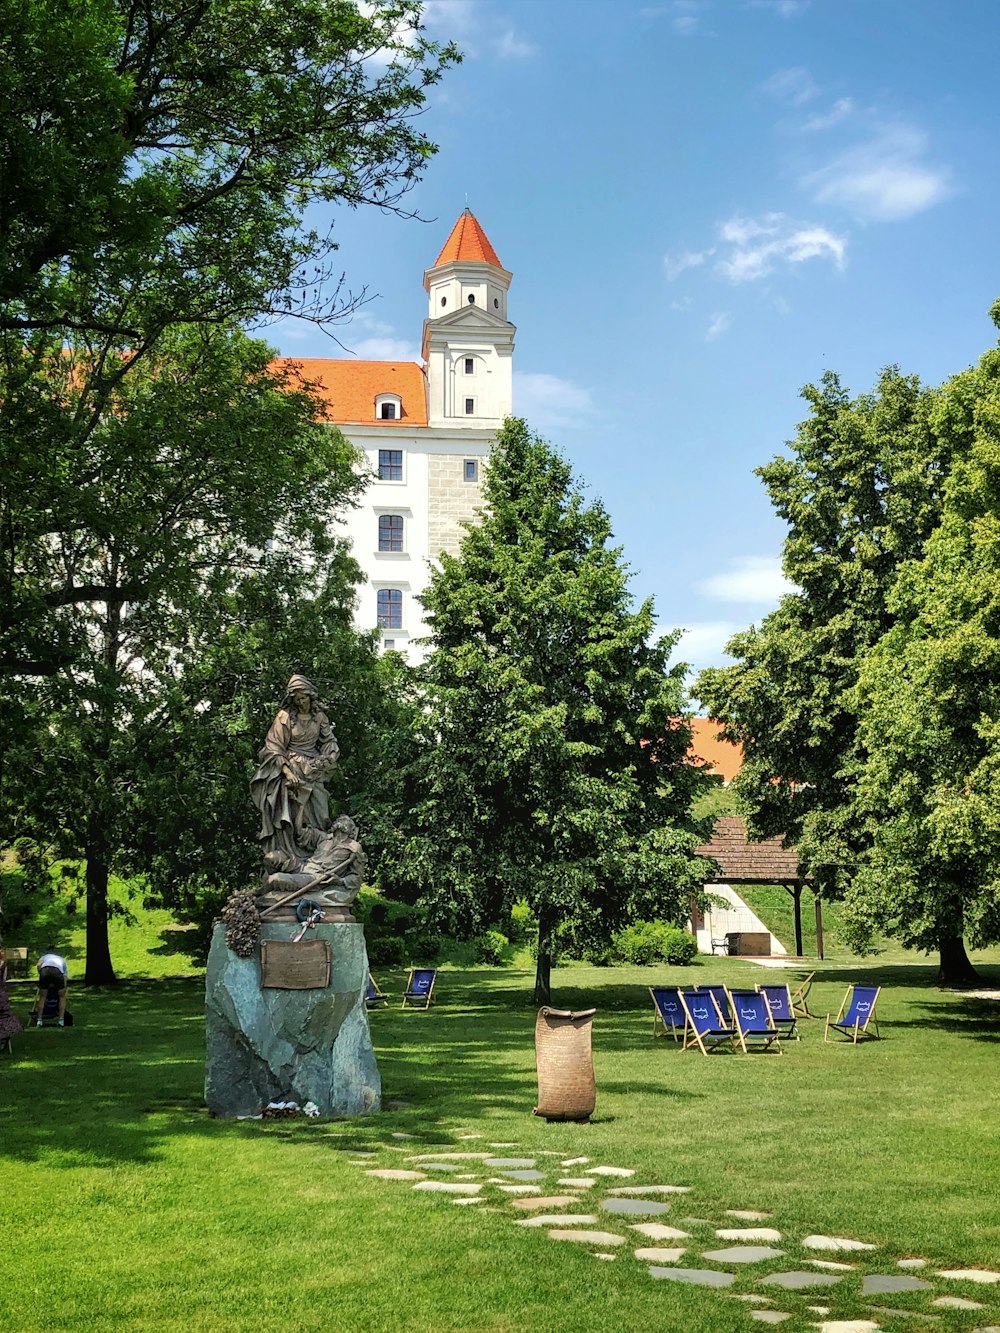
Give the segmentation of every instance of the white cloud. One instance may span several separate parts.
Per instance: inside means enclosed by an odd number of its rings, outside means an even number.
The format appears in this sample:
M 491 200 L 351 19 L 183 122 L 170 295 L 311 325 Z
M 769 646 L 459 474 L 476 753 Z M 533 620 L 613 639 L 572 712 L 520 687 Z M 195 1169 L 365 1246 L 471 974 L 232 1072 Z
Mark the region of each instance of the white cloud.
M 807 69 L 803 67 L 793 67 L 778 71 L 762 85 L 764 92 L 776 100 L 789 105 L 799 106 L 819 96 L 820 89 Z
M 791 18 L 805 11 L 809 6 L 811 0 L 750 0 L 749 7 L 769 10 L 782 18 Z
M 909 126 L 898 124 L 885 128 L 874 138 L 839 155 L 824 167 L 805 176 L 801 183 L 818 202 L 838 205 L 865 219 L 892 221 L 913 216 L 939 203 L 950 194 L 948 171 L 925 162 L 926 136 Z
M 726 665 L 732 661 L 724 651 L 724 645 L 737 633 L 746 628 L 744 624 L 735 621 L 719 620 L 695 622 L 689 625 L 683 630 L 679 641 L 672 654 L 672 660 L 689 662 L 693 674 L 707 667 Z M 668 632 L 662 626 L 659 633 Z
M 412 361 L 421 361 L 420 349 L 415 343 L 399 338 L 375 336 L 362 339 L 356 342 L 347 340 L 342 343 L 350 353 L 362 360 Z
M 511 24 L 505 23 L 489 6 L 475 0 L 424 0 L 422 18 L 427 30 L 438 40 L 456 40 L 466 55 L 477 59 L 489 54 L 502 60 L 525 59 L 535 55 L 538 49 L 519 34 Z
M 775 605 L 783 594 L 795 591 L 795 586 L 782 574 L 779 558 L 772 556 L 745 556 L 732 559 L 728 570 L 698 582 L 698 590 L 714 600 Z
M 544 430 L 573 425 L 590 416 L 594 409 L 590 390 L 551 374 L 514 371 L 513 380 L 514 411 L 524 417 L 534 429 Z
M 830 259 L 838 268 L 843 268 L 846 252 L 846 239 L 821 226 L 797 223 L 782 213 L 768 213 L 757 219 L 736 216 L 721 224 L 719 231 L 720 239 L 730 248 L 715 266 L 716 273 L 734 283 L 753 281 L 764 277 L 778 265 L 798 264 L 814 258 Z
M 732 322 L 732 315 L 728 312 L 716 312 L 711 317 L 705 335 L 706 340 L 714 340 L 728 331 Z
M 684 271 L 701 265 L 716 252 L 713 247 L 704 251 L 685 251 L 675 255 L 667 253 L 663 261 L 664 269 L 667 279 L 672 281 Z
M 671 301 L 669 308 L 675 311 L 683 313 L 689 310 L 693 303 L 691 296 L 685 296 L 684 298 Z
M 853 98 L 845 97 L 836 101 L 830 111 L 824 114 L 818 114 L 809 118 L 802 124 L 801 129 L 807 132 L 824 131 L 841 123 L 852 115 L 854 108 Z
M 674 31 L 683 36 L 690 35 L 697 30 L 699 21 L 697 17 L 692 15 L 683 15 L 673 18 L 672 23 Z

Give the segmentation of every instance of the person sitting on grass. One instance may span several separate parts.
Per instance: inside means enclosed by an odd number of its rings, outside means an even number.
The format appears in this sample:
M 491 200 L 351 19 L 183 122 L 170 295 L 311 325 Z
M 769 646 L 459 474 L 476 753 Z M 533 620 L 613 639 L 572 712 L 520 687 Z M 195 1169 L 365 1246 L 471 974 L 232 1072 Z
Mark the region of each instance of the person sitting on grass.
M 38 976 L 38 993 L 33 1011 L 37 1028 L 42 1026 L 45 1004 L 48 996 L 54 993 L 58 996 L 58 1026 L 63 1027 L 65 1023 L 65 1016 L 68 981 L 68 967 L 65 959 L 50 949 L 40 957 L 37 964 Z

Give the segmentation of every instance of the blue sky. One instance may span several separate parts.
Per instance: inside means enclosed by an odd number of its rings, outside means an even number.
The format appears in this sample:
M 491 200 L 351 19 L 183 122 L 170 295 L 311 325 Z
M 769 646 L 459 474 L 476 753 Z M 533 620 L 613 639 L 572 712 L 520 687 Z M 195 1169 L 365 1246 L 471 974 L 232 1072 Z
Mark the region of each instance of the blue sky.
M 335 224 L 348 285 L 375 296 L 351 324 L 337 327 L 343 348 L 309 327 L 281 324 L 266 333 L 284 354 L 417 360 L 426 304 L 421 279 L 467 201 L 513 276 L 509 314 L 516 325 L 515 410 L 565 453 L 590 491 L 607 505 L 639 597 L 653 596 L 661 626 L 687 630 L 677 655 L 699 666 L 718 661 L 727 635 L 766 615 L 782 590 L 777 561 L 783 532 L 752 469 L 779 452 L 804 414 L 798 389 L 832 368 L 854 394 L 871 389 L 883 365 L 894 363 L 934 384 L 972 363 L 997 337 L 986 311 L 1000 292 L 1000 100 L 997 96 L 1000 4 L 993 0 L 519 0 L 427 0 L 424 19 L 430 36 L 456 39 L 466 58 L 434 91 L 422 125 L 441 148 L 409 202 L 426 221 L 341 210 Z

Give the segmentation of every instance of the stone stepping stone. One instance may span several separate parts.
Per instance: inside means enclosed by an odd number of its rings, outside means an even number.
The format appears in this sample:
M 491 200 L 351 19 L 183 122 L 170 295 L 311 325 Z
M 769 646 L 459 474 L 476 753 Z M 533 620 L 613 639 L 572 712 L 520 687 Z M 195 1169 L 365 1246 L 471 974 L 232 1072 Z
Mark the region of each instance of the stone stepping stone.
M 588 1174 L 606 1176 L 625 1178 L 634 1176 L 635 1172 L 633 1169 L 629 1169 L 612 1166 L 600 1165 L 589 1168 Z
M 493 1155 L 488 1153 L 456 1151 L 454 1152 L 430 1153 L 411 1156 L 408 1160 L 416 1162 L 449 1161 L 481 1161 L 488 1162 Z
M 843 1272 L 854 1271 L 856 1265 L 832 1261 L 828 1261 L 812 1259 L 806 1261 L 817 1268 L 825 1270 Z
M 532 1168 L 536 1166 L 536 1158 L 504 1158 L 487 1155 L 483 1158 L 485 1165 L 492 1169 L 498 1169 L 509 1170 L 525 1168 Z
M 507 1194 L 519 1196 L 540 1195 L 541 1193 L 540 1187 L 533 1185 L 518 1185 L 495 1181 L 488 1182 L 495 1184 L 499 1190 Z
M 685 1254 L 685 1248 L 649 1247 L 641 1247 L 634 1250 L 634 1255 L 637 1260 L 659 1263 L 675 1263 Z
M 457 1172 L 461 1170 L 461 1163 L 457 1162 L 439 1161 L 425 1161 L 423 1164 L 426 1171 Z
M 981 1303 L 958 1297 L 941 1296 L 931 1301 L 932 1306 L 943 1308 L 960 1310 L 970 1310 L 983 1308 Z
M 823 1305 L 807 1305 L 807 1310 L 822 1316 L 828 1315 L 830 1312 L 830 1307 Z
M 385 1168 L 381 1169 L 369 1169 L 366 1174 L 375 1178 L 387 1180 L 421 1180 L 425 1179 L 424 1173 L 416 1170 L 396 1169 Z
M 476 1133 L 463 1133 L 456 1136 L 459 1140 L 478 1140 L 484 1137 L 480 1134 Z
M 558 1179 L 557 1183 L 564 1186 L 579 1188 L 586 1188 L 591 1187 L 597 1184 L 596 1178 L 590 1177 L 565 1177 Z
M 641 1223 L 632 1225 L 632 1229 L 653 1240 L 684 1239 L 689 1239 L 691 1234 L 677 1228 L 658 1223 Z
M 761 1221 L 769 1219 L 772 1215 L 771 1213 L 754 1210 L 743 1210 L 727 1209 L 725 1212 L 726 1216 L 733 1217 L 737 1219 L 749 1221 Z
M 728 1228 L 717 1229 L 715 1233 L 718 1238 L 726 1240 L 749 1241 L 779 1241 L 783 1238 L 781 1232 L 772 1228 Z
M 510 1170 L 503 1173 L 508 1179 L 525 1182 L 541 1180 L 545 1178 L 545 1173 L 536 1169 L 525 1169 L 523 1170 Z
M 399 1131 L 395 1131 L 391 1133 L 391 1138 L 398 1140 L 415 1140 L 417 1136 L 409 1133 Z
M 1000 1272 L 982 1269 L 955 1269 L 951 1270 L 939 1270 L 935 1276 L 956 1280 L 964 1280 L 987 1284 L 1000 1282 Z
M 517 1219 L 516 1225 L 529 1228 L 562 1224 L 568 1227 L 588 1226 L 593 1224 L 598 1220 L 596 1216 L 591 1214 L 555 1214 L 550 1213 L 528 1218 Z
M 669 1205 L 661 1202 L 639 1199 L 613 1197 L 602 1200 L 600 1206 L 604 1211 L 619 1214 L 637 1216 L 656 1216 L 669 1211 Z
M 578 1195 L 552 1195 L 524 1198 L 517 1198 L 512 1201 L 514 1207 L 526 1210 L 563 1207 L 577 1201 Z
M 920 1258 L 905 1258 L 897 1261 L 897 1267 L 904 1269 L 921 1269 L 927 1266 L 927 1260 Z
M 456 1205 L 465 1205 L 480 1204 L 485 1202 L 485 1199 L 481 1197 L 461 1197 L 459 1198 L 454 1198 L 450 1201 Z
M 561 1165 L 565 1167 L 569 1167 L 577 1165 L 586 1165 L 591 1159 L 585 1156 L 576 1157 L 562 1160 Z
M 608 1246 L 626 1244 L 626 1238 L 617 1234 L 603 1231 L 585 1231 L 557 1228 L 548 1231 L 548 1235 L 551 1239 L 578 1242 Z
M 910 1276 L 895 1274 L 869 1274 L 863 1278 L 862 1295 L 874 1295 L 927 1290 L 931 1290 L 931 1284 L 921 1279 Z
M 735 1278 L 735 1274 L 711 1270 L 651 1266 L 649 1270 L 650 1276 L 656 1279 L 665 1279 L 689 1283 L 708 1287 L 719 1288 L 731 1285 Z
M 849 1238 L 820 1235 L 810 1235 L 803 1239 L 802 1244 L 805 1248 L 826 1251 L 875 1250 L 874 1245 Z
M 762 1282 L 779 1286 L 787 1290 L 798 1290 L 822 1286 L 829 1286 L 842 1280 L 840 1276 L 829 1274 L 822 1274 L 801 1270 L 790 1271 L 773 1274 L 761 1279 Z
M 876 1333 L 880 1326 L 871 1320 L 840 1320 L 826 1321 L 815 1326 L 823 1333 Z
M 669 1185 L 654 1185 L 652 1186 L 641 1186 L 617 1187 L 617 1193 L 624 1196 L 640 1196 L 664 1194 L 685 1194 L 691 1192 L 692 1187 Z
M 733 1293 L 730 1298 L 744 1302 L 762 1305 L 769 1305 L 772 1303 L 770 1298 L 758 1294 L 748 1293 L 737 1294 Z
M 512 1148 L 518 1145 L 512 1141 L 505 1141 L 503 1142 L 492 1142 L 489 1146 L 494 1149 Z
M 941 1321 L 942 1316 L 912 1309 L 904 1310 L 887 1307 L 869 1306 L 868 1308 L 872 1313 L 894 1318 L 902 1318 L 913 1319 L 919 1317 L 924 1323 Z
M 449 1181 L 424 1180 L 416 1184 L 411 1188 L 418 1191 L 437 1192 L 457 1194 L 478 1194 L 482 1188 L 481 1184 L 462 1183 Z
M 755 1263 L 783 1256 L 785 1252 L 764 1246 L 736 1246 L 703 1252 L 703 1257 L 715 1262 L 724 1263 Z
M 616 1260 L 618 1256 L 612 1253 L 594 1252 L 593 1257 L 600 1260 L 611 1261 Z
M 750 1312 L 750 1318 L 761 1323 L 772 1324 L 779 1324 L 793 1316 L 789 1313 L 773 1310 L 755 1309 Z

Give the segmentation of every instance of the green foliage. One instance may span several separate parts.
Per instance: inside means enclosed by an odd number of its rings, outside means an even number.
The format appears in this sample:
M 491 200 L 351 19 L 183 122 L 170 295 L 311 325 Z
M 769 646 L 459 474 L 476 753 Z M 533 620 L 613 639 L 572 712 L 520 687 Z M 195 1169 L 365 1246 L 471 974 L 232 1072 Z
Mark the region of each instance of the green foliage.
M 490 929 L 474 937 L 472 941 L 475 962 L 482 965 L 493 966 L 501 966 L 505 961 L 505 954 L 511 942 L 506 935 L 496 929 Z
M 662 962 L 683 966 L 689 965 L 697 955 L 697 942 L 694 936 L 678 927 L 661 920 L 635 922 L 615 934 L 613 942 L 613 956 L 620 961 L 637 965 L 647 965 Z
M 874 393 L 850 403 L 833 375 L 805 393 L 813 412 L 793 443 L 794 455 L 760 469 L 776 508 L 789 524 L 782 567 L 799 589 L 783 598 L 779 609 L 731 643 L 737 665 L 701 673 L 696 690 L 731 738 L 743 744 L 747 763 L 734 785 L 752 833 L 784 833 L 798 841 L 800 856 L 828 895 L 844 895 L 843 930 L 854 948 L 867 948 L 882 930 L 911 947 L 940 950 L 943 980 L 972 978 L 961 937 L 978 944 L 1000 939 L 999 773 L 1000 610 L 997 605 L 1000 539 L 1000 351 L 995 350 L 935 391 L 888 369 Z
M 520 944 L 529 942 L 537 938 L 538 921 L 527 900 L 522 899 L 513 904 L 507 926 L 507 933 L 511 943 Z
M 485 482 L 485 511 L 464 537 L 459 557 L 445 555 L 423 598 L 431 631 L 429 655 L 421 674 L 421 707 L 413 715 L 414 752 L 400 797 L 397 835 L 384 864 L 394 883 L 409 883 L 449 933 L 470 937 L 492 923 L 510 919 L 515 903 L 526 902 L 538 921 L 543 954 L 554 945 L 558 927 L 571 925 L 578 938 L 601 936 L 632 915 L 677 913 L 700 872 L 692 851 L 704 833 L 688 812 L 705 779 L 686 759 L 690 729 L 676 720 L 683 711 L 682 667 L 668 665 L 673 638 L 655 639 L 652 603 L 633 608 L 620 551 L 612 546 L 609 519 L 601 504 L 586 502 L 565 461 L 520 420 L 509 420 L 497 437 Z
M 389 899 L 372 888 L 362 887 L 353 907 L 354 916 L 363 923 L 371 965 L 397 965 L 405 962 L 417 965 L 434 963 L 441 947 L 441 937 L 429 922 L 427 914 L 422 907 Z

